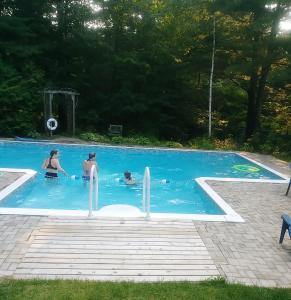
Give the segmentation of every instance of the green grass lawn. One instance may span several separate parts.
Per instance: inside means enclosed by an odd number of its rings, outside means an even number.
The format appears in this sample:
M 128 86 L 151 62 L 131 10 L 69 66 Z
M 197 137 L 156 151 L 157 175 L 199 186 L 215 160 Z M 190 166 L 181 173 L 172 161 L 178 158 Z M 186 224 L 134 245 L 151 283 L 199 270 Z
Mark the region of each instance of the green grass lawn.
M 198 283 L 181 282 L 169 283 L 135 283 L 123 282 L 119 283 L 107 282 L 79 281 L 53 280 L 49 281 L 41 280 L 2 280 L 0 283 L 0 300 L 10 299 L 17 300 L 50 299 L 54 300 L 65 299 L 74 299 L 78 300 L 87 299 L 122 299 L 140 299 L 173 299 L 178 300 L 187 299 L 226 299 L 233 300 L 237 299 L 246 300 L 260 299 L 267 300 L 271 299 L 278 300 L 291 300 L 291 289 L 250 287 L 237 284 L 228 284 L 223 280 L 215 280 Z

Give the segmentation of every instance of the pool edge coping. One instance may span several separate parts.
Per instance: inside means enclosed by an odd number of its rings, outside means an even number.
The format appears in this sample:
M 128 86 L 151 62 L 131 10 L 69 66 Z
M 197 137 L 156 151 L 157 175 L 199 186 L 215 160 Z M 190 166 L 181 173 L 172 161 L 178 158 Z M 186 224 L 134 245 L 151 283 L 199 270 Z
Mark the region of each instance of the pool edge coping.
M 24 184 L 29 180 L 33 178 L 37 173 L 37 172 L 31 169 L 24 169 L 6 168 L 0 168 L 0 171 L 6 172 L 17 173 L 25 173 L 17 179 L 2 190 L 0 192 L 0 201 L 1 201 L 7 196 Z

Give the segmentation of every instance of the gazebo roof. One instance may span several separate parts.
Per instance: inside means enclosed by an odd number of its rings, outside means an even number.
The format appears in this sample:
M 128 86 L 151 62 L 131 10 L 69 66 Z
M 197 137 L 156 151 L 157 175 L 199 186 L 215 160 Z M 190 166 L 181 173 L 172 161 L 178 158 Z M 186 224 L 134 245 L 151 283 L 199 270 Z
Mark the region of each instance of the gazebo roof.
M 41 92 L 41 93 L 46 94 L 59 94 L 76 95 L 80 95 L 79 93 L 72 89 L 46 89 Z

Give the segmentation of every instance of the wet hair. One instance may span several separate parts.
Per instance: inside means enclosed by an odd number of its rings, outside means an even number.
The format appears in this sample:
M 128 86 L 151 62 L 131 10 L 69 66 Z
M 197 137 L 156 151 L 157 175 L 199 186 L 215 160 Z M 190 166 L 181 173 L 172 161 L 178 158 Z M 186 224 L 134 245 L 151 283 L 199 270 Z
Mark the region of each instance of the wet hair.
M 51 158 L 58 153 L 58 150 L 55 149 L 51 151 L 50 154 L 50 158 Z
M 92 160 L 91 159 L 96 157 L 96 153 L 92 152 L 90 154 L 89 152 L 89 157 L 88 161 Z
M 129 171 L 125 171 L 124 174 L 124 175 L 127 180 L 131 180 L 131 173 Z

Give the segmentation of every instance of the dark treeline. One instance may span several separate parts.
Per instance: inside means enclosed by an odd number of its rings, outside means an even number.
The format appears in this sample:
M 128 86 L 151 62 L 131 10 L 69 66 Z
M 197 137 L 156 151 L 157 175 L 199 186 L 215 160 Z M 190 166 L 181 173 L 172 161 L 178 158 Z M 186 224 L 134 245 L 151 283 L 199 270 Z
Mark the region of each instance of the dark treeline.
M 77 127 L 79 131 L 105 132 L 110 124 L 123 124 L 126 134 L 141 134 L 183 141 L 194 137 L 206 135 L 208 131 L 208 102 L 213 34 L 213 19 L 215 15 L 216 30 L 215 35 L 216 41 L 213 89 L 213 135 L 219 138 L 232 137 L 238 141 L 253 141 L 275 147 L 279 145 L 285 153 L 291 150 L 291 59 L 291 34 L 280 30 L 279 23 L 290 14 L 291 1 L 245 0 L 230 1 L 226 0 L 78 0 L 0 0 L 0 136 L 31 135 L 43 131 L 43 105 L 40 91 L 46 88 L 72 88 L 80 93 L 77 109 Z

